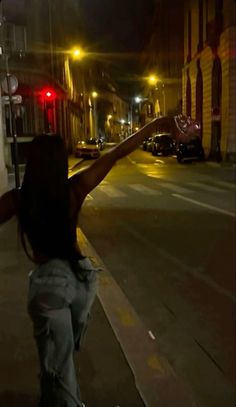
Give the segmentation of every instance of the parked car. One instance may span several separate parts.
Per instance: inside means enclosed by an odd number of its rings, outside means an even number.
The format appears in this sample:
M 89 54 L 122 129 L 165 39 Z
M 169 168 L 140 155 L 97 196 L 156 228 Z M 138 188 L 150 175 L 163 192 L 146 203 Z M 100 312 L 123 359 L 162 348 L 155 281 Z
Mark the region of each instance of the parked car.
M 100 155 L 100 150 L 99 145 L 97 140 L 93 138 L 91 138 L 85 141 L 78 142 L 75 151 L 75 155 L 76 157 L 87 158 L 98 158 Z
M 152 136 L 147 138 L 143 141 L 142 146 L 143 150 L 146 151 L 151 151 L 151 148 Z
M 183 142 L 179 143 L 176 150 L 177 160 L 180 163 L 184 161 L 190 161 L 197 160 L 202 161 L 205 159 L 204 150 L 202 145 L 201 140 L 198 136 L 196 139 L 192 139 L 188 142 L 183 143 Z
M 153 155 L 158 155 L 160 154 L 165 156 L 173 154 L 175 151 L 175 142 L 172 138 L 170 133 L 160 133 L 162 134 L 157 134 L 153 136 L 151 144 L 151 151 Z

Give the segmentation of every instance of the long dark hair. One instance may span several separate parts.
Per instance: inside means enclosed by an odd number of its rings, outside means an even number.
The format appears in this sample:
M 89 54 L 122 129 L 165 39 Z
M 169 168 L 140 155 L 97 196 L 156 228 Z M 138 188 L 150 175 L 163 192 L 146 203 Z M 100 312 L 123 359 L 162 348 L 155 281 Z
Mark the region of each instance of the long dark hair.
M 67 153 L 62 138 L 58 135 L 47 135 L 43 134 L 35 137 L 32 142 L 20 193 L 19 216 L 20 225 L 23 239 L 23 244 L 27 253 L 24 236 L 26 235 L 34 253 L 39 253 L 49 259 L 56 257 L 69 260 L 72 264 L 75 260 L 76 255 L 75 248 L 75 236 L 76 232 L 73 228 L 69 214 L 68 162 Z

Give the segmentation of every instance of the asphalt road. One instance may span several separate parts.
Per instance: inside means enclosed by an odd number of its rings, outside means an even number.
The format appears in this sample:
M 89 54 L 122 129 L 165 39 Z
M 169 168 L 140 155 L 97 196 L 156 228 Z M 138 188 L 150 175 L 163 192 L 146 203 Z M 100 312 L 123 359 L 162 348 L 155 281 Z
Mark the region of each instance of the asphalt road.
M 99 186 L 88 196 L 80 214 L 79 223 L 82 230 L 105 264 L 152 337 L 158 344 L 160 350 L 178 375 L 190 386 L 199 405 L 210 407 L 235 407 L 235 232 L 235 168 L 211 166 L 206 163 L 186 164 L 177 164 L 174 157 L 154 157 L 140 149 L 118 163 Z

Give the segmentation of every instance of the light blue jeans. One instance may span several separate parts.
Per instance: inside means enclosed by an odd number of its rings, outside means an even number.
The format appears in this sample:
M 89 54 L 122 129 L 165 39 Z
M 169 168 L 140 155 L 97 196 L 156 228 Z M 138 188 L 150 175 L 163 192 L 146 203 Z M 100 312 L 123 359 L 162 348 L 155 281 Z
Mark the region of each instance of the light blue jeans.
M 78 276 L 72 272 L 68 262 L 58 259 L 53 259 L 42 265 L 37 266 L 35 270 L 30 273 L 29 278 L 28 311 L 33 322 L 34 331 L 34 335 L 37 345 L 41 371 L 40 380 L 41 392 L 40 407 L 81 407 L 82 405 L 79 386 L 78 386 L 73 358 L 74 350 L 79 348 L 80 343 L 88 322 L 89 314 L 92 305 L 96 294 L 96 270 L 93 266 L 88 258 L 79 260 L 79 267 L 82 271 L 82 279 L 80 272 Z

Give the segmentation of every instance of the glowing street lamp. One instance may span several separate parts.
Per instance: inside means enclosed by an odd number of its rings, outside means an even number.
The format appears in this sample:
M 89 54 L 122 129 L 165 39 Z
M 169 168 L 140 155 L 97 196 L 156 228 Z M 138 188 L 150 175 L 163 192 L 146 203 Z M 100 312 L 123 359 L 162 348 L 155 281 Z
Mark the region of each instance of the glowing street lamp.
M 138 96 L 136 97 L 135 98 L 135 103 L 139 104 L 142 100 L 142 98 Z
M 148 81 L 150 85 L 156 85 L 157 81 L 158 80 L 156 75 L 152 74 L 148 77 Z
M 93 98 L 97 98 L 98 96 L 98 94 L 95 90 L 94 92 L 93 90 L 92 95 Z
M 74 48 L 71 52 L 73 58 L 79 60 L 83 58 L 84 56 L 84 51 L 80 48 L 76 48 L 78 47 Z

